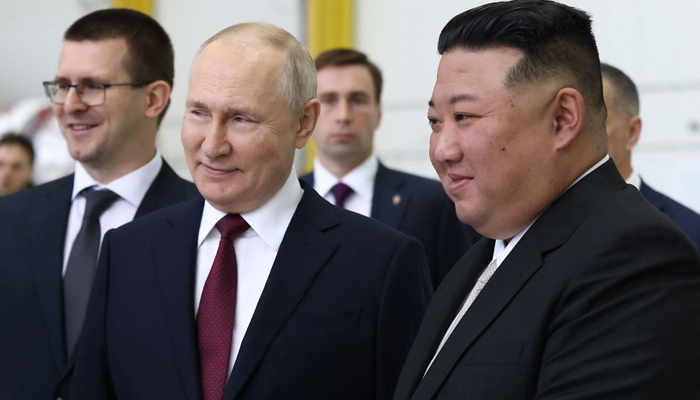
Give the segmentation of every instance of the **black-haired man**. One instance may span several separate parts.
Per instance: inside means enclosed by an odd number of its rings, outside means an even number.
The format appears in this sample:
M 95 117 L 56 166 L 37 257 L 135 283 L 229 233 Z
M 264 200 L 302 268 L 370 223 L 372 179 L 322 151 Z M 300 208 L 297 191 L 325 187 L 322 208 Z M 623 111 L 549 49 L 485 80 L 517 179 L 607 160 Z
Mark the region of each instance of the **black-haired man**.
M 51 397 L 64 370 L 69 369 L 83 321 L 101 238 L 107 230 L 117 227 L 154 210 L 189 199 L 197 194 L 194 185 L 179 178 L 158 153 L 155 147 L 156 131 L 168 105 L 173 79 L 173 51 L 168 35 L 154 19 L 137 11 L 122 9 L 107 9 L 88 14 L 67 29 L 55 79 L 44 84 L 71 155 L 76 161 L 76 171 L 73 175 L 0 199 L 0 357 L 0 397 L 11 399 L 42 399 Z
M 428 115 L 432 128 L 430 156 L 448 194 L 456 203 L 458 216 L 485 237 L 454 267 L 434 296 L 399 381 L 395 399 L 661 399 L 695 399 L 700 389 L 700 346 L 700 255 L 681 229 L 643 199 L 637 190 L 625 183 L 607 154 L 606 116 L 597 50 L 587 13 L 555 2 L 534 0 L 491 3 L 462 13 L 451 20 L 441 34 L 438 47 L 442 57 Z

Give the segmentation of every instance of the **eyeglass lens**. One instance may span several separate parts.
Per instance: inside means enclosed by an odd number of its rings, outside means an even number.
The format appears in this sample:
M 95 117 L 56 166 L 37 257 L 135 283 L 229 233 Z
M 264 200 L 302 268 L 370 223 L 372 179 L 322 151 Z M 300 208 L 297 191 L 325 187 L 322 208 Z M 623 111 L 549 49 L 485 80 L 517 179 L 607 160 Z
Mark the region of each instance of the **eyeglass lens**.
M 91 84 L 87 83 L 83 84 L 71 85 L 63 83 L 46 84 L 48 94 L 52 102 L 58 104 L 64 104 L 68 96 L 71 87 L 75 87 L 78 97 L 84 104 L 92 106 L 103 104 L 105 101 L 105 86 L 98 84 Z

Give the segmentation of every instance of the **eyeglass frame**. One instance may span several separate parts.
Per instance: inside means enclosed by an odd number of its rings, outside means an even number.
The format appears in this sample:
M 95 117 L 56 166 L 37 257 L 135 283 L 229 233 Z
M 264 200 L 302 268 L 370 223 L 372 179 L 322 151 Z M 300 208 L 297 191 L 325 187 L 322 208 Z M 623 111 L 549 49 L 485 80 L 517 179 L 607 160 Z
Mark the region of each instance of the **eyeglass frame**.
M 77 97 L 82 104 L 88 106 L 96 106 L 103 105 L 106 101 L 106 90 L 111 87 L 127 86 L 136 87 L 143 87 L 157 81 L 155 80 L 151 81 L 124 83 L 112 84 L 92 83 L 64 84 L 69 87 L 66 93 L 66 99 L 71 88 L 75 88 Z M 102 102 L 97 104 L 87 104 L 82 98 L 77 86 L 82 85 L 89 85 L 102 86 L 103 96 Z M 45 92 L 52 104 L 64 105 L 65 101 L 60 103 L 55 101 L 55 97 L 50 94 L 48 85 L 58 85 L 59 83 L 52 81 L 45 81 L 41 83 L 44 86 Z

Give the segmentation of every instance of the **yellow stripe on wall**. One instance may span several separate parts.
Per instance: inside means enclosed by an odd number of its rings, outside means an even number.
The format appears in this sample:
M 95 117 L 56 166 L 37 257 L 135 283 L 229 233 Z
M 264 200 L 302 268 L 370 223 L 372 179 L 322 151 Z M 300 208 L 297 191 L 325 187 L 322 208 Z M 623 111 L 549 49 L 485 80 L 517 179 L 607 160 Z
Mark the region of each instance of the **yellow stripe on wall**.
M 307 0 L 307 47 L 313 58 L 324 51 L 341 47 L 349 48 L 353 46 L 354 20 L 354 7 L 353 0 Z M 310 139 L 304 150 L 304 173 L 309 172 L 313 169 L 313 161 L 315 154 L 315 143 Z
M 127 8 L 135 10 L 140 11 L 153 17 L 153 0 L 112 0 L 112 8 Z

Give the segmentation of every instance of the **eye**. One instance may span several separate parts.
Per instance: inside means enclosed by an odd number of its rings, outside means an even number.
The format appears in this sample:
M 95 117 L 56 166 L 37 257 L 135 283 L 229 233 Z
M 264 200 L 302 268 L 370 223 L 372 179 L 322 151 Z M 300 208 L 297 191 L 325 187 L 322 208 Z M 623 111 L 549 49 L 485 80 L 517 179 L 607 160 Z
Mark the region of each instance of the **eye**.
M 469 120 L 469 119 L 473 117 L 471 115 L 463 114 L 456 114 L 455 117 L 455 121 L 457 121 L 457 122 Z
M 428 117 L 428 124 L 431 126 L 433 126 L 440 123 L 439 119 Z
M 234 121 L 239 123 L 243 123 L 249 121 L 246 118 L 239 116 L 233 118 Z

